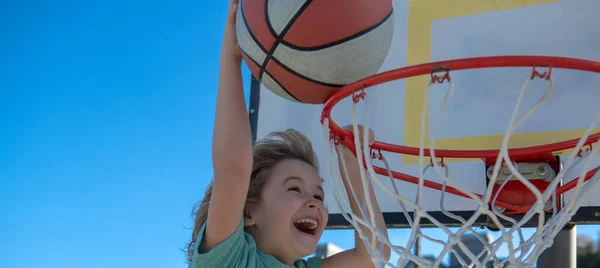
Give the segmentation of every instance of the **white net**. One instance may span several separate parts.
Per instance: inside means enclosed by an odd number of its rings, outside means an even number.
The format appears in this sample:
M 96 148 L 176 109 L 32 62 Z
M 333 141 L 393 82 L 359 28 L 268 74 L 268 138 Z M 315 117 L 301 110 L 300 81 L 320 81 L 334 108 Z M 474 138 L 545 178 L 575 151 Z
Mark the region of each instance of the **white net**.
M 418 185 L 416 198 L 409 198 L 400 194 L 395 183 L 385 184 L 384 179 L 394 181 L 390 167 L 383 152 L 373 155 L 368 145 L 361 148 L 360 144 L 367 144 L 369 139 L 369 106 L 368 97 L 362 100 L 365 111 L 363 141 L 359 141 L 359 135 L 353 135 L 363 189 L 370 184 L 395 198 L 410 227 L 411 234 L 407 241 L 391 241 L 376 226 L 372 203 L 364 200 L 370 200 L 370 191 L 363 190 L 364 199 L 358 200 L 355 189 L 347 191 L 342 180 L 348 177 L 346 163 L 340 163 L 346 176 L 341 176 L 334 150 L 336 146 L 345 146 L 335 142 L 331 137 L 328 117 L 323 120 L 325 144 L 329 144 L 326 157 L 334 195 L 345 219 L 354 226 L 371 254 L 373 263 L 378 267 L 404 267 L 411 262 L 420 267 L 439 267 L 447 254 L 454 254 L 463 267 L 484 267 L 489 263 L 493 263 L 495 267 L 533 267 L 541 253 L 552 245 L 554 238 L 567 223 L 590 194 L 593 187 L 599 183 L 600 173 L 588 174 L 593 169 L 592 164 L 598 152 L 598 141 L 592 146 L 585 143 L 600 119 L 600 109 L 596 114 L 589 126 L 569 155 L 563 162 L 563 166 L 545 190 L 541 191 L 517 170 L 519 163 L 512 163 L 508 145 L 510 138 L 525 121 L 529 117 L 544 104 L 554 89 L 554 79 L 547 75 L 548 88 L 542 98 L 530 109 L 519 118 L 517 116 L 529 82 L 534 77 L 527 77 L 518 97 L 502 142 L 493 170 L 490 174 L 490 181 L 485 192 L 476 194 L 460 187 L 456 182 L 458 178 L 450 178 L 451 166 L 429 159 L 436 159 L 435 150 L 436 133 L 445 109 L 453 94 L 453 81 L 448 79 L 449 88 L 430 133 L 430 144 L 425 145 L 425 122 L 430 103 L 430 88 L 435 81 L 430 81 L 426 88 L 421 120 Z M 524 213 L 518 218 L 503 214 L 504 209 L 496 205 L 498 194 L 509 181 L 518 181 L 532 193 L 537 201 Z M 443 179 L 439 208 L 444 215 L 461 223 L 460 228 L 449 228 L 427 212 L 423 204 L 426 174 L 430 167 Z M 447 211 L 444 206 L 447 187 L 452 187 L 477 204 L 477 208 L 471 217 L 465 218 Z M 548 200 L 557 200 L 557 188 L 567 174 L 580 171 L 572 168 L 576 164 L 583 165 L 574 188 L 570 190 L 571 198 L 558 209 L 556 203 Z M 439 255 L 432 259 L 418 256 L 412 251 L 418 239 L 423 239 L 444 247 Z M 474 223 L 480 216 L 486 216 L 498 229 L 501 235 L 496 239 L 487 239 L 475 231 Z M 446 235 L 443 239 L 430 237 L 421 230 L 421 222 L 426 219 Z M 471 252 L 461 239 L 467 233 L 471 234 L 484 245 L 482 252 Z M 393 263 L 383 260 L 383 244 L 388 245 L 393 253 L 399 256 L 398 261 Z M 494 190 L 501 168 L 511 170 L 508 178 L 501 183 L 499 192 Z M 527 237 L 523 233 L 522 228 L 533 219 L 536 223 L 533 234 Z M 359 133 L 356 105 L 355 101 L 352 107 L 352 121 L 354 133 Z M 380 161 L 387 171 L 387 177 L 375 172 L 372 161 Z M 361 217 L 352 211 L 348 198 L 354 199 L 359 206 Z M 501 259 L 498 253 L 501 248 L 508 249 L 508 256 Z M 553 204 L 551 217 L 547 217 L 548 204 Z M 425 156 L 425 150 L 429 150 L 431 157 Z M 365 230 L 369 230 L 371 235 L 367 237 Z M 361 159 L 365 160 L 364 166 Z

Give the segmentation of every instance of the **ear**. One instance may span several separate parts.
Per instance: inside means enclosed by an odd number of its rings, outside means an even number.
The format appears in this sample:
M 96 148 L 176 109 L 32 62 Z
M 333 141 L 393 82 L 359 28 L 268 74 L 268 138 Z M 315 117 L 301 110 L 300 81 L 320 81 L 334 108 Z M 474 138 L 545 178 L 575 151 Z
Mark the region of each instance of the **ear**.
M 256 223 L 256 218 L 254 214 L 255 209 L 256 207 L 256 203 L 252 202 L 247 202 L 244 208 L 244 225 L 245 227 L 254 226 Z

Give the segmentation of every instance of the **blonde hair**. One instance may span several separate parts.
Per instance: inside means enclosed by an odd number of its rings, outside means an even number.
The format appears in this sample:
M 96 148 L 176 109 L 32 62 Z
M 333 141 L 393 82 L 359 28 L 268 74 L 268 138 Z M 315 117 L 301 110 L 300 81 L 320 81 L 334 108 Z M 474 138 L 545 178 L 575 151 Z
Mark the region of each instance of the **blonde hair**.
M 281 132 L 272 132 L 266 138 L 259 141 L 255 145 L 253 151 L 253 163 L 248 192 L 246 200 L 258 201 L 260 198 L 261 191 L 265 183 L 270 176 L 270 171 L 276 164 L 285 159 L 297 159 L 307 163 L 318 170 L 318 160 L 311 143 L 309 139 L 301 133 L 292 129 Z M 195 218 L 191 240 L 187 246 L 187 256 L 188 262 L 191 261 L 194 251 L 196 239 L 201 228 L 207 219 L 208 209 L 212 193 L 212 181 L 206 189 L 205 195 L 197 208 L 192 214 Z

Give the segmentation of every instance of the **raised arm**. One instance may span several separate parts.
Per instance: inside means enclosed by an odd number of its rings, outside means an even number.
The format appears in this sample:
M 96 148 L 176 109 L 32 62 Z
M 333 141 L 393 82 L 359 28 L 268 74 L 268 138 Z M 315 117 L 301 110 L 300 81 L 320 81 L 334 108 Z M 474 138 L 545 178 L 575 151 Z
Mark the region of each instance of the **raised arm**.
M 212 249 L 233 234 L 241 222 L 251 173 L 253 157 L 251 132 L 242 83 L 241 68 L 242 57 L 237 42 L 235 28 L 235 15 L 237 8 L 237 0 L 229 0 L 229 10 L 223 42 L 220 63 L 219 83 L 213 134 L 212 153 L 214 176 L 212 195 L 210 202 L 205 232 L 200 248 L 204 251 Z
M 349 148 L 342 146 L 342 149 L 337 151 L 339 163 L 340 172 L 344 181 L 345 189 L 348 194 L 352 212 L 360 218 L 364 217 L 363 216 L 351 192 L 352 187 L 356 194 L 356 199 L 362 202 L 365 198 L 360 172 L 360 168 L 356 157 Z M 359 267 L 374 267 L 371 257 L 363 240 L 359 237 L 359 233 L 355 229 L 355 246 L 354 248 L 327 258 L 322 261 L 322 267 L 326 268 Z M 375 216 L 376 227 L 387 237 L 387 229 L 371 183 L 368 184 L 370 198 L 369 202 L 373 205 L 373 212 Z M 386 244 L 383 251 L 384 259 L 387 263 L 389 259 L 391 250 Z M 369 240 L 371 237 L 372 233 L 368 227 L 361 225 L 361 229 Z M 367 218 L 370 219 L 371 212 L 367 206 L 365 206 L 365 213 Z M 344 169 L 341 161 L 345 162 L 349 178 L 345 177 Z M 360 141 L 363 142 L 363 128 L 359 125 Z M 370 130 L 369 139 L 369 143 L 373 143 L 374 133 Z M 344 128 L 352 132 L 352 126 L 347 126 Z M 377 249 L 381 248 L 381 243 L 377 242 Z

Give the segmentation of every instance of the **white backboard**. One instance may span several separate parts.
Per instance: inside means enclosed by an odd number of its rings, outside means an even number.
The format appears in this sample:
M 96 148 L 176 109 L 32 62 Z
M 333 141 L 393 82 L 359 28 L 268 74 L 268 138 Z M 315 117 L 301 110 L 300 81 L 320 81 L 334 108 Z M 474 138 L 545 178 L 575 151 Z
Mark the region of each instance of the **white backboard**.
M 394 0 L 395 30 L 391 48 L 380 72 L 416 64 L 449 59 L 484 56 L 509 55 L 552 55 L 600 60 L 600 0 L 536 0 L 526 1 L 456 0 L 450 1 L 428 0 Z M 498 137 L 505 131 L 522 84 L 529 74 L 529 69 L 511 68 L 458 72 L 454 74 L 455 94 L 450 102 L 437 134 L 438 144 L 443 148 L 466 149 L 499 148 Z M 576 71 L 556 70 L 552 72 L 556 85 L 551 98 L 518 131 L 515 144 L 537 145 L 549 140 L 564 140 L 588 127 L 598 108 L 600 97 L 600 75 Z M 388 82 L 367 91 L 370 104 L 370 122 L 378 140 L 392 143 L 419 146 L 421 110 L 427 79 Z M 320 122 L 322 106 L 297 103 L 279 97 L 254 80 L 250 110 L 255 138 L 260 139 L 272 131 L 294 128 L 311 138 L 319 156 L 325 189 L 329 191 L 331 186 L 324 155 L 326 147 Z M 475 160 L 456 160 L 448 162 L 450 175 L 462 188 L 482 194 L 486 186 L 484 162 Z M 596 187 L 572 221 L 576 223 L 600 222 L 600 187 Z M 406 221 L 396 200 L 375 186 L 380 205 L 390 226 L 403 226 Z M 417 158 L 390 154 L 386 155 L 393 169 L 416 176 L 419 172 Z M 467 217 L 477 205 L 471 199 L 446 194 L 445 208 Z M 429 129 L 434 121 L 446 91 L 446 86 L 437 86 L 432 89 Z M 350 101 L 345 100 L 334 109 L 333 118 L 340 126 L 351 123 Z M 326 194 L 326 202 L 330 211 L 330 223 L 334 228 L 345 226 L 332 194 Z M 546 84 L 533 82 L 523 103 L 523 107 L 530 107 L 544 92 Z M 435 214 L 439 209 L 440 191 L 426 189 L 425 208 Z M 409 183 L 396 181 L 400 193 L 414 199 L 417 187 Z M 441 181 L 433 171 L 426 175 L 429 180 Z M 440 212 L 440 220 L 445 221 Z

